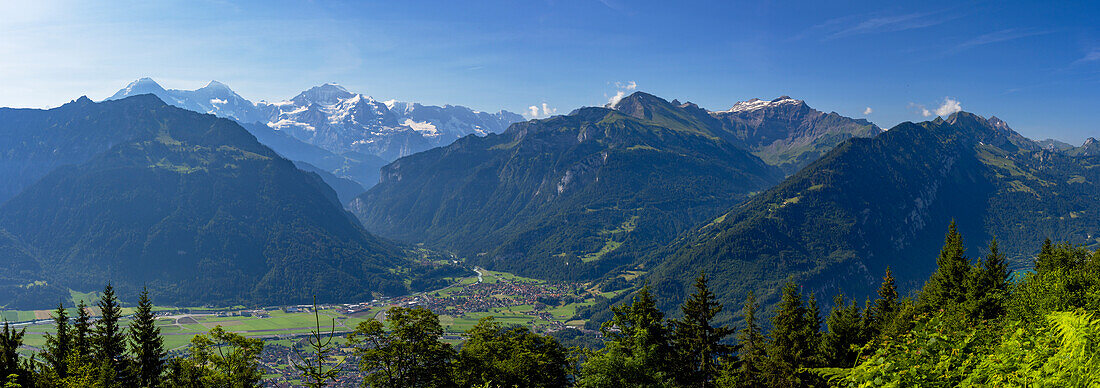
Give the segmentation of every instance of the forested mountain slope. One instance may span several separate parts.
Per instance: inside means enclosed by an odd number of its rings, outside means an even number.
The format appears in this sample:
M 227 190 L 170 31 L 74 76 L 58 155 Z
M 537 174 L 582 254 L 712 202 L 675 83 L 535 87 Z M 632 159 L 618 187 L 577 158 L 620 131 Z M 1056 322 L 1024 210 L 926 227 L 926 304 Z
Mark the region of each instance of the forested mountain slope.
M 0 207 L 0 226 L 9 234 L 0 253 L 6 277 L 16 276 L 25 284 L 40 280 L 52 287 L 94 290 L 111 280 L 120 291 L 133 295 L 145 285 L 161 302 L 182 304 L 307 302 L 314 294 L 321 300 L 370 298 L 372 293 L 400 294 L 407 290 L 402 278 L 393 271 L 406 263 L 397 248 L 365 232 L 351 214 L 342 209 L 335 193 L 315 174 L 304 172 L 266 147 L 235 122 L 168 106 L 152 95 L 144 95 L 96 104 L 85 98 L 53 110 L 8 112 L 20 126 L 7 128 L 14 133 L 40 133 L 51 129 L 85 136 L 105 149 L 83 162 L 56 168 Z
M 722 139 L 712 118 L 639 91 L 623 100 L 615 109 L 583 108 L 569 115 L 514 124 L 504 134 L 462 138 L 453 144 L 400 159 L 382 169 L 381 182 L 353 202 L 352 207 L 367 229 L 382 236 L 456 250 L 481 265 L 533 276 L 563 279 L 597 278 L 611 269 L 633 263 L 638 256 L 672 239 L 679 233 L 779 181 L 783 173 L 746 151 Z
M 914 289 L 935 267 L 936 250 L 941 246 L 944 228 L 955 218 L 971 252 L 979 252 L 993 235 L 999 238 L 1001 249 L 1016 267 L 1023 267 L 1036 252 L 1043 237 L 1093 245 L 1100 236 L 1100 158 L 1073 155 L 1044 149 L 1011 130 L 1005 123 L 960 111 L 949 118 L 915 124 L 906 122 L 872 139 L 850 139 L 782 183 L 702 226 L 650 257 L 649 263 L 657 266 L 647 278 L 658 294 L 677 302 L 693 277 L 704 270 L 713 278 L 713 287 L 727 306 L 739 305 L 751 290 L 768 305 L 775 302 L 780 286 L 791 279 L 826 299 L 840 291 L 861 300 L 872 292 L 888 266 L 893 269 L 904 291 Z

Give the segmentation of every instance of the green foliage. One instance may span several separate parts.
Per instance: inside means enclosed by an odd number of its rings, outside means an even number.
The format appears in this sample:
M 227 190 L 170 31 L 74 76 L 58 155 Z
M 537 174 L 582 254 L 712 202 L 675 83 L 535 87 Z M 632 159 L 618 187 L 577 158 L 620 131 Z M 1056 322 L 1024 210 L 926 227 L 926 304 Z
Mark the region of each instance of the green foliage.
M 125 378 L 126 361 L 126 330 L 120 326 L 119 320 L 122 316 L 122 310 L 112 286 L 109 282 L 104 289 L 103 295 L 98 304 L 101 311 L 101 317 L 95 321 L 91 342 L 94 350 L 94 359 L 108 363 L 116 373 L 118 378 Z
M 837 295 L 834 299 L 833 308 L 826 320 L 828 331 L 822 335 L 820 354 L 824 357 L 824 364 L 831 367 L 846 367 L 854 365 L 857 358 L 859 348 L 870 339 L 871 332 L 863 310 L 853 301 L 847 303 L 842 295 Z
M 874 301 L 872 306 L 866 312 L 864 317 L 868 321 L 867 325 L 871 335 L 886 332 L 888 327 L 892 325 L 899 311 L 899 303 L 896 281 L 889 267 L 887 266 L 883 280 L 877 292 L 878 298 Z
M 5 376 L 4 381 L 5 384 L 17 384 L 21 386 L 26 386 L 31 377 L 31 370 L 21 362 L 17 351 L 23 343 L 23 338 L 26 332 L 25 328 L 18 331 L 11 328 L 9 324 L 5 320 L 0 336 L 0 376 Z
M 139 387 L 154 387 L 159 385 L 164 365 L 165 350 L 159 327 L 156 326 L 156 318 L 152 310 L 153 306 L 147 291 L 143 290 L 139 298 L 139 302 L 129 327 L 130 340 L 129 342 L 131 354 L 133 355 L 133 376 Z
M 535 387 L 542 388 L 569 386 L 570 359 L 567 350 L 551 337 L 533 333 L 526 327 L 503 327 L 491 317 L 480 319 L 478 324 L 466 332 L 467 338 L 460 349 L 454 368 L 456 382 L 463 387 L 484 384 L 502 387 Z
M 81 360 L 85 360 L 91 357 L 93 349 L 93 340 L 92 333 L 91 318 L 84 300 L 80 300 L 77 306 L 78 314 L 73 326 L 74 331 L 73 342 L 73 354 L 76 359 Z
M 719 360 L 733 353 L 733 347 L 722 342 L 737 331 L 732 328 L 712 325 L 715 316 L 722 310 L 722 306 L 716 301 L 707 284 L 707 278 L 704 272 L 696 279 L 695 290 L 681 307 L 682 318 L 670 320 L 672 342 L 676 352 L 678 369 L 675 376 L 677 383 L 686 387 L 713 387 L 720 371 Z
M 55 324 L 55 333 L 46 335 L 46 344 L 42 349 L 41 356 L 46 362 L 50 371 L 58 378 L 64 378 L 68 376 L 66 359 L 73 350 L 73 335 L 68 316 L 63 304 L 59 303 L 58 308 L 54 311 L 53 316 Z
M 221 326 L 216 326 L 206 335 L 198 335 L 191 339 L 190 357 L 186 359 L 175 359 L 169 363 L 167 374 L 165 379 L 167 384 L 174 387 L 220 387 L 235 388 L 256 387 L 260 386 L 262 375 L 259 369 L 259 356 L 263 349 L 263 340 L 244 337 L 238 334 L 225 331 Z
M 364 375 L 364 382 L 372 387 L 443 387 L 453 385 L 449 364 L 456 356 L 453 348 L 439 339 L 444 330 L 440 325 L 438 316 L 426 309 L 395 307 L 386 312 L 385 322 L 391 330 L 387 331 L 383 324 L 376 320 L 361 322 L 349 339 L 349 343 L 356 345 L 356 352 L 360 359 L 360 370 Z
M 813 374 L 801 372 L 800 368 L 818 366 L 820 362 L 819 317 L 815 308 L 807 306 L 797 285 L 789 282 L 783 289 L 783 295 L 777 312 L 772 321 L 773 327 L 767 349 L 768 358 L 763 368 L 768 386 L 777 387 L 817 386 L 818 380 Z
M 763 372 L 767 361 L 767 341 L 758 322 L 757 311 L 759 306 L 754 293 L 750 292 L 743 307 L 743 315 L 744 327 L 738 332 L 737 339 L 739 348 L 737 355 L 736 362 L 727 361 L 719 381 L 719 386 L 745 388 L 766 387 L 766 377 Z
M 673 359 L 674 349 L 670 346 L 668 329 L 665 325 L 663 313 L 657 308 L 655 300 L 647 287 L 643 287 L 634 297 L 631 304 L 612 307 L 614 317 L 601 328 L 606 340 L 604 349 L 588 354 L 587 359 L 581 367 L 577 382 L 578 387 L 656 387 L 672 385 L 676 367 L 668 362 Z
M 937 268 L 921 291 L 920 302 L 927 309 L 939 309 L 954 308 L 962 305 L 968 298 L 967 288 L 969 281 L 971 266 L 969 260 L 966 256 L 961 234 L 957 230 L 956 223 L 952 221 L 948 229 L 944 244 L 936 260 Z
M 822 368 L 813 370 L 837 386 L 848 387 L 969 386 L 984 387 L 1092 387 L 1100 383 L 1100 322 L 1095 316 L 1100 305 L 1100 272 L 1095 271 L 1100 254 L 1069 244 L 1052 244 L 1047 240 L 1036 259 L 1036 271 L 1025 274 L 1014 284 L 1010 283 L 995 241 L 991 243 L 990 252 L 969 279 L 967 297 L 958 304 L 967 307 L 964 315 L 946 308 L 910 317 L 902 311 L 897 319 L 909 319 L 909 326 L 902 330 L 895 324 L 895 333 L 885 333 L 861 348 L 863 355 L 853 368 Z
M 1010 293 L 1009 272 L 1005 256 L 1001 254 L 995 237 L 989 244 L 989 253 L 982 261 L 979 266 L 973 269 L 967 292 L 968 309 L 967 316 L 971 321 L 994 319 L 1003 315 L 1005 311 L 1005 305 Z

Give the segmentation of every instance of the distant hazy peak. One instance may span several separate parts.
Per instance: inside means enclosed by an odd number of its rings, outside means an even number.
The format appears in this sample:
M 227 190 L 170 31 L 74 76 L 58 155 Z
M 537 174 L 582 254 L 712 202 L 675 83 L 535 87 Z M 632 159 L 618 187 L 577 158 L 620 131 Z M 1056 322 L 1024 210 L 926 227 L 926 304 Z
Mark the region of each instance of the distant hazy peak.
M 330 105 L 336 103 L 340 100 L 352 97 L 354 94 L 348 91 L 343 87 L 334 83 L 327 83 L 322 85 L 313 87 L 292 98 L 293 102 L 304 105 L 310 103 L 314 103 L 324 105 Z
M 215 80 L 211 80 L 207 85 L 199 89 L 216 89 L 231 90 L 228 85 L 226 85 L 220 82 Z
M 125 87 L 107 99 L 111 100 L 123 98 L 134 95 L 143 94 L 156 94 L 165 92 L 165 89 L 152 79 L 148 77 L 144 77 L 130 83 Z

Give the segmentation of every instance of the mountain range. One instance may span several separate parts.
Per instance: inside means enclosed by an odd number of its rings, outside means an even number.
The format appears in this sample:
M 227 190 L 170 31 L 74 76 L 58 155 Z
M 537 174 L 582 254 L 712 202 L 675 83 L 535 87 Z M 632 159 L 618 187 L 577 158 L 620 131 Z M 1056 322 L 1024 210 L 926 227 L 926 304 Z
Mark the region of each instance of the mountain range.
M 447 105 L 440 107 L 392 100 L 381 102 L 369 96 L 353 93 L 336 84 L 326 84 L 306 90 L 289 100 L 278 102 L 252 102 L 240 96 L 224 84 L 214 81 L 197 90 L 165 89 L 150 78 L 142 78 L 131 83 L 107 99 L 112 100 L 143 94 L 154 94 L 168 104 L 197 112 L 212 114 L 239 122 L 263 143 L 287 158 L 304 162 L 329 172 L 336 176 L 353 180 L 367 189 L 378 181 L 377 169 L 396 158 L 450 143 L 459 138 L 473 134 L 482 136 L 503 131 L 509 124 L 523 120 L 522 116 L 503 110 L 497 113 L 478 112 L 462 106 Z M 340 196 L 349 200 L 354 193 Z
M 921 123 L 902 123 L 885 132 L 867 121 L 819 111 L 796 99 L 747 100 L 719 112 L 637 91 L 609 106 L 580 108 L 567 115 L 513 123 L 508 112 L 490 115 L 455 106 L 436 107 L 377 100 L 326 83 L 281 103 L 250 103 L 216 81 L 196 91 L 167 90 L 143 78 L 100 104 L 83 98 L 50 110 L 0 108 L 0 296 L 11 307 L 64 297 L 72 289 L 97 289 L 107 280 L 131 295 L 144 285 L 165 303 L 258 304 L 367 298 L 408 292 L 411 285 L 439 284 L 423 277 L 404 247 L 414 244 L 464 257 L 468 264 L 554 280 L 592 281 L 597 286 L 621 278 L 650 285 L 667 311 L 673 311 L 697 274 L 706 271 L 721 304 L 736 307 L 752 289 L 770 311 L 784 282 L 796 281 L 824 299 L 838 292 L 859 299 L 871 295 L 888 266 L 904 291 L 913 289 L 931 272 L 947 224 L 956 221 L 974 258 L 994 236 L 1016 269 L 1027 269 L 1042 237 L 1086 245 L 1100 244 L 1100 143 L 1090 137 L 1082 146 L 1026 139 L 1001 119 L 963 112 Z M 362 181 L 374 167 L 378 178 L 373 188 Z M 736 320 L 730 308 L 721 320 Z
M 710 112 L 690 103 L 672 102 L 638 91 L 607 108 L 581 108 L 568 115 L 516 124 L 501 134 L 461 139 L 453 144 L 400 159 L 383 168 L 381 182 L 350 204 L 367 229 L 384 237 L 460 252 L 481 265 L 538 277 L 592 280 L 620 267 L 633 265 L 645 253 L 671 241 L 680 233 L 782 180 L 786 169 L 846 139 L 880 132 L 873 124 L 813 110 L 800 101 L 787 98 L 728 112 Z
M 400 248 L 365 232 L 355 218 L 343 209 L 334 191 L 316 174 L 303 171 L 261 143 L 236 122 L 169 106 L 150 94 L 99 103 L 83 98 L 50 110 L 0 109 L 0 137 L 6 141 L 7 177 L 4 193 L 15 193 L 0 208 L 0 268 L 5 268 L 0 288 L 9 308 L 25 303 L 67 298 L 69 289 L 94 290 L 111 281 L 120 292 L 134 296 L 145 285 L 160 302 L 181 304 L 302 303 L 316 295 L 319 300 L 369 299 L 376 295 L 405 293 L 407 277 L 397 274 L 399 269 L 411 267 Z M 22 175 L 11 172 L 24 166 Z
M 652 270 L 645 278 L 672 309 L 698 273 L 705 272 L 712 278 L 712 288 L 726 306 L 737 306 L 751 290 L 768 306 L 774 306 L 783 283 L 795 281 L 824 301 L 838 293 L 861 300 L 872 295 L 888 267 L 892 269 L 903 293 L 918 288 L 936 266 L 935 260 L 948 224 L 954 219 L 965 238 L 970 257 L 977 258 L 994 236 L 1015 269 L 1027 269 L 1043 238 L 1093 246 L 1100 241 L 1100 159 L 1076 148 L 1057 151 L 1023 137 L 994 116 L 988 119 L 961 111 L 947 118 L 921 123 L 903 123 L 875 137 L 850 139 L 786 180 L 687 233 L 668 246 L 651 254 L 644 263 Z

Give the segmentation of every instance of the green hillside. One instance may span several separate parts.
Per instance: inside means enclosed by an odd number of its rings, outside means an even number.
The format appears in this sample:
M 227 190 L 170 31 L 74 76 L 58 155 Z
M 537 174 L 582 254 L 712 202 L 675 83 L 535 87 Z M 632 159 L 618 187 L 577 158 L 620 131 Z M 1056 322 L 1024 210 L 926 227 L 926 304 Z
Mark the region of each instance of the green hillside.
M 906 122 L 872 139 L 851 139 L 773 188 L 740 205 L 650 256 L 650 263 L 656 266 L 647 279 L 658 294 L 670 300 L 666 306 L 674 306 L 700 270 L 712 276 L 715 291 L 727 306 L 737 305 L 753 290 L 766 306 L 776 303 L 782 283 L 792 279 L 823 298 L 841 292 L 860 300 L 872 293 L 886 267 L 892 267 L 903 291 L 917 288 L 935 267 L 936 250 L 942 241 L 942 231 L 953 218 L 967 237 L 968 250 L 979 253 L 992 236 L 999 238 L 1001 250 L 1018 269 L 1024 267 L 1038 250 L 1041 236 L 1083 244 L 1096 244 L 1100 235 L 1100 170 L 1095 168 L 1100 160 L 1094 157 L 1077 157 L 1043 149 L 1004 126 L 963 111 L 943 120 L 915 124 Z
M 335 193 L 316 174 L 304 172 L 256 141 L 254 137 L 232 121 L 171 107 L 148 95 L 97 104 L 82 100 L 50 111 L 27 111 L 28 115 L 50 117 L 45 123 L 63 121 L 67 131 L 90 135 L 107 126 L 124 139 L 83 163 L 56 168 L 0 207 L 0 225 L 28 249 L 4 249 L 6 265 L 15 265 L 28 254 L 35 256 L 41 270 L 35 277 L 20 275 L 26 281 L 41 280 L 52 286 L 82 290 L 97 289 L 110 280 L 123 295 L 134 295 L 145 285 L 160 302 L 180 304 L 295 303 L 308 301 L 313 294 L 321 300 L 371 299 L 373 293 L 394 294 L 407 292 L 403 278 L 394 271 L 406 264 L 399 249 L 364 232 L 353 216 L 342 209 Z M 33 131 L 38 128 L 29 123 L 20 130 Z M 111 125 L 102 124 L 101 117 L 112 117 Z
M 780 180 L 782 173 L 750 153 L 721 139 L 715 129 L 704 121 L 717 122 L 704 114 L 702 119 L 690 111 L 645 93 L 636 93 L 618 104 L 634 108 L 629 113 L 603 108 L 583 108 L 569 115 L 515 124 L 504 134 L 464 138 L 451 145 L 402 158 L 382 169 L 382 182 L 354 201 L 352 207 L 367 229 L 382 236 L 454 250 L 483 266 L 541 278 L 560 279 L 595 279 L 618 267 L 631 265 L 644 253 L 673 239 L 676 235 Z

